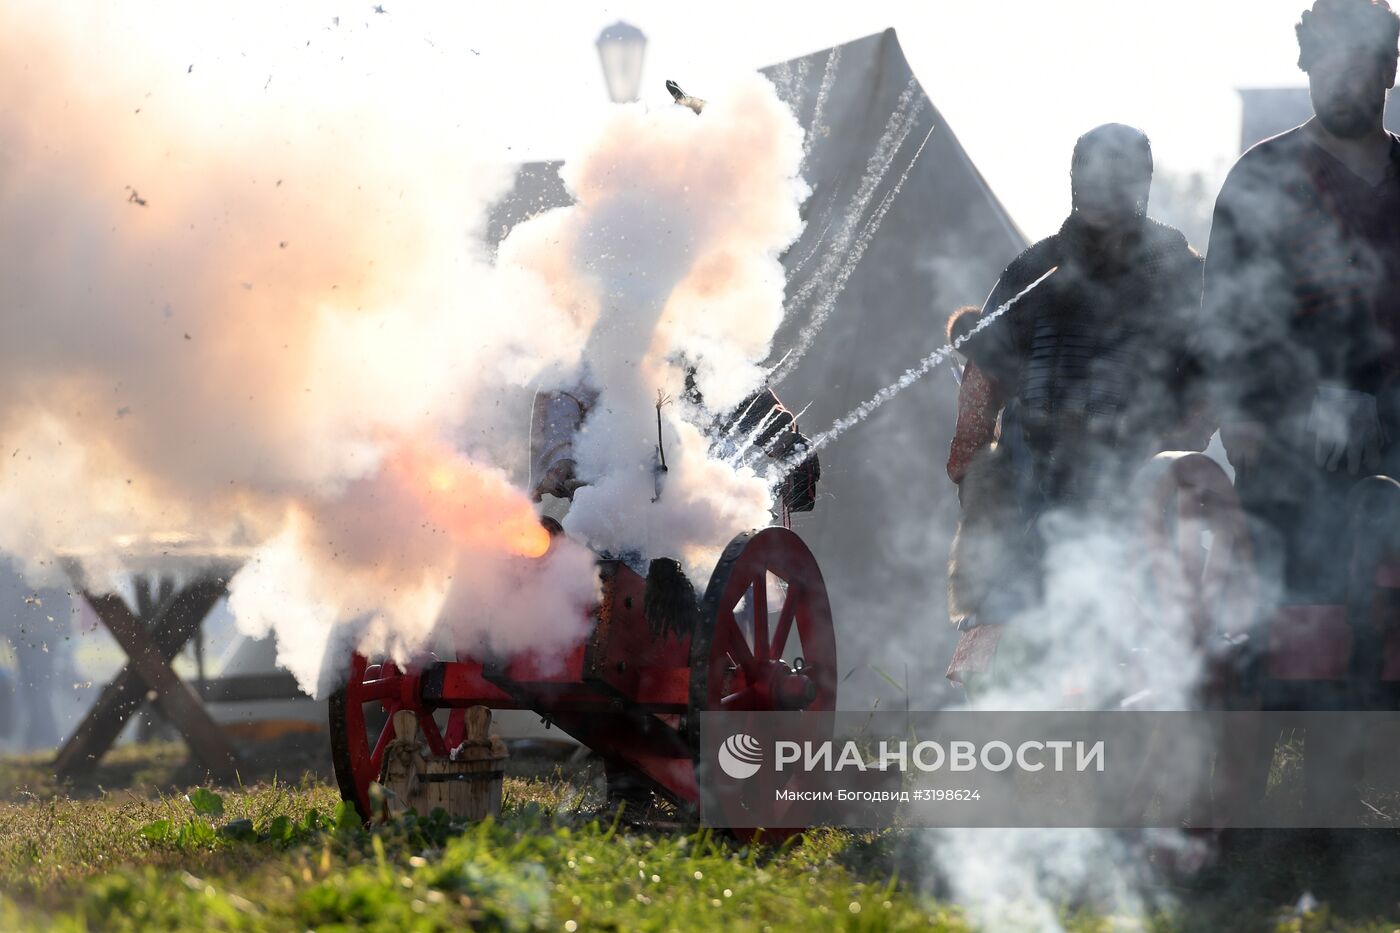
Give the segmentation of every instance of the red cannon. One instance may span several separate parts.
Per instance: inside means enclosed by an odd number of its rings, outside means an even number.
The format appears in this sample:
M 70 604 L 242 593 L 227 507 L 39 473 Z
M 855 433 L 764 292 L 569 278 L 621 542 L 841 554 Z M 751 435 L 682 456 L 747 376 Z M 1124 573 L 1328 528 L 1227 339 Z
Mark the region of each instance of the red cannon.
M 1347 534 L 1333 543 L 1348 565 L 1345 600 L 1334 604 L 1268 606 L 1263 600 L 1244 513 L 1222 469 L 1200 454 L 1159 455 L 1143 475 L 1151 494 L 1144 497 L 1152 567 L 1159 590 L 1185 612 L 1176 619 L 1188 625 L 1206 664 L 1199 699 L 1208 708 L 1242 710 L 1392 710 L 1400 707 L 1400 482 L 1382 475 L 1360 479 L 1349 497 Z M 1233 718 L 1222 737 L 1213 780 L 1215 826 L 1248 825 L 1266 795 L 1280 726 L 1256 718 Z M 1362 777 L 1365 741 L 1360 732 L 1335 725 L 1329 734 L 1308 737 L 1304 747 L 1304 806 L 1315 815 L 1346 814 L 1347 806 L 1360 804 L 1335 790 Z
M 379 778 L 384 751 L 392 737 L 389 716 L 402 709 L 415 713 L 430 752 L 443 757 L 463 740 L 468 706 L 531 710 L 598 754 L 605 764 L 610 796 L 653 792 L 692 812 L 701 799 L 696 777 L 700 711 L 835 710 L 837 687 L 837 659 L 832 617 L 824 582 L 811 552 L 794 532 L 779 526 L 739 534 L 725 549 L 710 578 L 691 632 L 645 616 L 645 579 L 619 560 L 599 560 L 603 597 L 593 611 L 591 632 L 558 663 L 527 654 L 492 660 L 461 656 L 401 669 L 391 661 L 354 656 L 347 684 L 330 697 L 329 714 L 334 766 L 342 796 L 369 818 L 369 784 Z
M 1368 704 L 1393 702 L 1400 680 L 1400 483 L 1378 475 L 1358 481 L 1349 504 L 1349 535 L 1334 545 L 1350 560 L 1346 601 L 1334 605 L 1284 605 L 1260 619 L 1261 597 L 1245 516 L 1223 469 L 1200 453 L 1159 455 L 1142 473 L 1150 562 L 1160 592 L 1170 604 L 1182 607 L 1196 642 L 1211 662 L 1205 687 L 1206 702 L 1226 700 L 1234 707 L 1274 709 L 1305 708 L 1319 700 L 1343 709 L 1357 696 L 1342 697 L 1360 686 Z M 1248 671 L 1228 661 L 1231 653 L 1248 662 Z

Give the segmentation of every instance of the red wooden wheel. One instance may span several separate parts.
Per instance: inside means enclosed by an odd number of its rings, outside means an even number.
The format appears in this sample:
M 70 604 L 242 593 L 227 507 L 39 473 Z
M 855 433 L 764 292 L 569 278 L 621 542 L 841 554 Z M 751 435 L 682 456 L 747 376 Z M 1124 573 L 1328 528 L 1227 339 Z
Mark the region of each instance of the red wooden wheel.
M 798 535 L 783 527 L 771 527 L 738 535 L 725 550 L 713 572 L 701 606 L 701 620 L 691 644 L 690 708 L 693 714 L 702 711 L 748 712 L 799 711 L 812 715 L 810 733 L 830 735 L 830 713 L 835 711 L 838 679 L 836 642 L 830 605 L 822 576 L 813 555 Z M 726 813 L 737 836 L 751 837 L 756 829 L 736 801 L 715 801 Z M 699 749 L 699 716 L 688 716 L 693 746 Z M 766 839 L 784 838 L 799 830 L 766 830 Z
M 402 672 L 391 659 L 372 664 L 357 652 L 352 658 L 347 684 L 329 697 L 329 722 L 333 765 L 342 798 L 354 805 L 363 819 L 370 819 L 369 783 L 378 780 L 385 747 L 392 738 L 391 716 L 405 708 L 416 712 L 422 733 L 433 754 L 446 755 L 451 737 L 462 732 L 465 717 L 460 710 L 453 710 L 448 720 L 445 738 L 433 716 L 433 710 L 422 705 L 419 697 L 417 672 Z
M 1217 463 L 1200 453 L 1169 453 L 1156 456 L 1138 478 L 1146 484 L 1147 532 L 1150 564 L 1160 597 L 1182 614 L 1198 643 L 1223 632 L 1245 630 L 1252 622 L 1257 600 L 1251 547 L 1243 511 L 1229 479 Z M 1203 546 L 1202 532 L 1212 535 L 1209 551 Z
M 1138 477 L 1144 500 L 1148 563 L 1158 599 L 1158 615 L 1168 624 L 1186 625 L 1185 632 L 1205 660 L 1201 690 L 1205 699 L 1216 701 L 1237 688 L 1238 649 L 1233 640 L 1250 629 L 1257 614 L 1259 595 L 1251 544 L 1244 513 L 1228 477 L 1217 463 L 1200 453 L 1163 453 L 1151 460 Z M 1206 531 L 1211 538 L 1208 551 L 1203 542 Z
M 796 534 L 779 526 L 738 535 L 723 553 L 714 571 L 702 603 L 701 625 L 691 644 L 691 709 L 732 711 L 793 710 L 834 711 L 837 686 L 836 645 L 831 611 L 823 579 L 810 551 Z

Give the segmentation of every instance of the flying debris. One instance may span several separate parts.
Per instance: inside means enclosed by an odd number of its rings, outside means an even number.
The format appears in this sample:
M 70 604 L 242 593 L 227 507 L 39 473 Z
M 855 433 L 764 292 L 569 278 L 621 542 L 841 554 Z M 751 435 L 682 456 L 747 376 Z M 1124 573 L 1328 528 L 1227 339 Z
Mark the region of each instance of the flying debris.
M 146 207 L 148 203 L 146 199 L 140 196 L 138 192 L 133 188 L 129 186 L 125 189 L 130 192 L 127 201 L 141 207 Z
M 705 100 L 686 94 L 674 80 L 667 80 L 664 85 L 673 98 L 675 103 L 689 108 L 697 114 L 701 113 L 706 103 Z
M 373 8 L 373 12 L 376 14 L 383 14 L 387 13 L 386 9 L 381 5 L 375 5 Z

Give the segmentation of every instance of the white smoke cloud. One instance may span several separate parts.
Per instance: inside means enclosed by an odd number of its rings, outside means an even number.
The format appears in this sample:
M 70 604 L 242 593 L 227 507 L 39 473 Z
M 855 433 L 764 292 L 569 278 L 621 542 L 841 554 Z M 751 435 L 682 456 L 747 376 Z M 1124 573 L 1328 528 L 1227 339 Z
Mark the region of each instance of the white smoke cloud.
M 708 573 L 716 555 L 736 532 L 769 523 L 772 498 L 768 483 L 751 469 L 711 459 L 706 429 L 713 418 L 738 405 L 762 380 L 762 363 L 781 318 L 784 275 L 778 257 L 802 230 L 798 208 L 807 191 L 797 174 L 802 156 L 802 131 L 766 80 L 751 75 L 718 94 L 699 116 L 682 107 L 648 110 L 639 105 L 617 109 L 590 144 L 566 163 L 565 180 L 578 203 L 516 229 L 501 247 L 502 263 L 530 256 L 549 262 L 541 271 L 552 295 L 570 295 L 566 319 L 591 321 L 578 366 L 554 381 L 560 389 L 584 382 L 601 392 L 575 448 L 579 475 L 590 484 L 578 491 L 564 527 L 609 553 L 680 557 L 693 573 Z M 659 488 L 655 472 L 659 399 L 671 399 L 660 410 L 661 447 L 668 467 Z M 685 400 L 688 366 L 704 399 L 699 405 Z M 552 251 L 536 246 L 544 238 L 559 245 Z
M 1144 844 L 1101 829 L 958 829 L 924 833 L 918 838 L 928 855 L 943 867 L 953 900 L 966 906 L 969 917 L 977 929 L 1034 931 L 1038 933 L 1060 933 L 1068 927 L 1066 921 L 1076 907 L 1111 916 L 1142 921 L 1149 917 L 1153 899 L 1145 895 L 1153 886 Z
M 132 563 L 116 542 L 179 533 L 250 555 L 231 585 L 231 608 L 248 634 L 277 633 L 281 660 L 309 691 L 332 687 L 351 647 L 409 658 L 448 643 L 472 652 L 560 651 L 582 636 L 597 585 L 590 548 L 680 557 L 702 569 L 734 533 L 769 521 L 770 490 L 758 476 L 708 459 L 705 425 L 755 386 L 783 307 L 779 253 L 800 231 L 802 133 L 768 84 L 753 76 L 704 111 L 619 107 L 568 162 L 567 181 L 579 204 L 520 225 L 489 264 L 479 243 L 487 208 L 511 179 L 480 152 L 469 125 L 376 91 L 373 78 L 337 61 L 371 46 L 366 29 L 318 38 L 316 50 L 287 52 L 257 97 L 240 62 L 182 68 L 168 50 L 142 44 L 139 28 L 73 29 L 82 11 L 50 17 L 0 13 L 0 172 L 0 320 L 0 441 L 7 455 L 0 477 L 0 549 L 20 556 L 31 574 L 53 573 L 53 554 L 81 550 L 91 584 Z M 572 538 L 548 542 L 527 496 L 508 481 L 528 428 L 520 402 L 532 385 L 570 384 L 584 377 L 604 393 L 580 446 L 580 472 L 590 480 L 568 522 Z M 652 504 L 657 391 L 681 398 L 686 364 L 694 367 L 706 396 L 704 410 L 678 401 L 663 410 L 669 473 L 664 497 Z

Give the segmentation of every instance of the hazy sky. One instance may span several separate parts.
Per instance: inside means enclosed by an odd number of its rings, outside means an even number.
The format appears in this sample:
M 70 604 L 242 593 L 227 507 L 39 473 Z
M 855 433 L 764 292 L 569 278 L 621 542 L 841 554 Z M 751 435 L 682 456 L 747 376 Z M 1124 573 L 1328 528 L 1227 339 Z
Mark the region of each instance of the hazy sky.
M 600 28 L 620 17 L 640 27 L 649 37 L 643 99 L 666 100 L 661 81 L 672 77 L 701 96 L 732 70 L 759 67 L 893 26 L 920 82 L 1025 232 L 1033 238 L 1052 232 L 1068 207 L 1067 169 L 1073 140 L 1083 131 L 1103 121 L 1139 124 L 1152 137 L 1159 164 L 1178 170 L 1222 170 L 1237 153 L 1239 124 L 1237 88 L 1302 84 L 1292 29 L 1305 0 L 995 0 L 991 2 L 894 2 L 862 0 L 838 4 L 771 2 L 559 4 L 525 3 L 477 13 L 462 27 L 481 31 L 476 41 L 482 67 L 502 69 L 501 93 L 514 103 L 519 144 L 527 153 L 544 154 L 586 114 L 591 98 L 605 96 L 592 42 Z
M 557 158 L 593 123 L 607 99 L 593 42 L 601 28 L 620 18 L 639 26 L 649 36 L 642 100 L 669 105 L 662 81 L 672 77 L 700 97 L 711 93 L 733 75 L 894 26 L 918 79 L 1025 232 L 1033 238 L 1052 232 L 1068 207 L 1067 165 L 1074 138 L 1091 126 L 1110 120 L 1135 123 L 1150 133 L 1160 165 L 1179 171 L 1221 171 L 1237 153 L 1239 117 L 1238 87 L 1300 85 L 1292 27 L 1306 0 L 1013 0 L 907 3 L 870 0 L 841 4 L 781 2 L 591 2 L 437 3 L 383 0 L 383 14 L 370 2 L 261 3 L 153 2 L 107 4 L 63 3 L 72 30 L 114 30 L 167 51 L 169 79 L 186 81 L 186 60 L 199 63 L 197 75 L 242 84 L 241 93 L 254 94 L 284 86 L 294 72 L 302 83 L 317 81 L 309 56 L 325 55 L 322 94 L 333 99 L 338 92 L 330 63 L 370 73 L 393 106 L 421 110 L 425 119 L 479 122 L 482 148 L 508 158 Z M 35 5 L 36 15 L 50 15 L 53 5 Z

